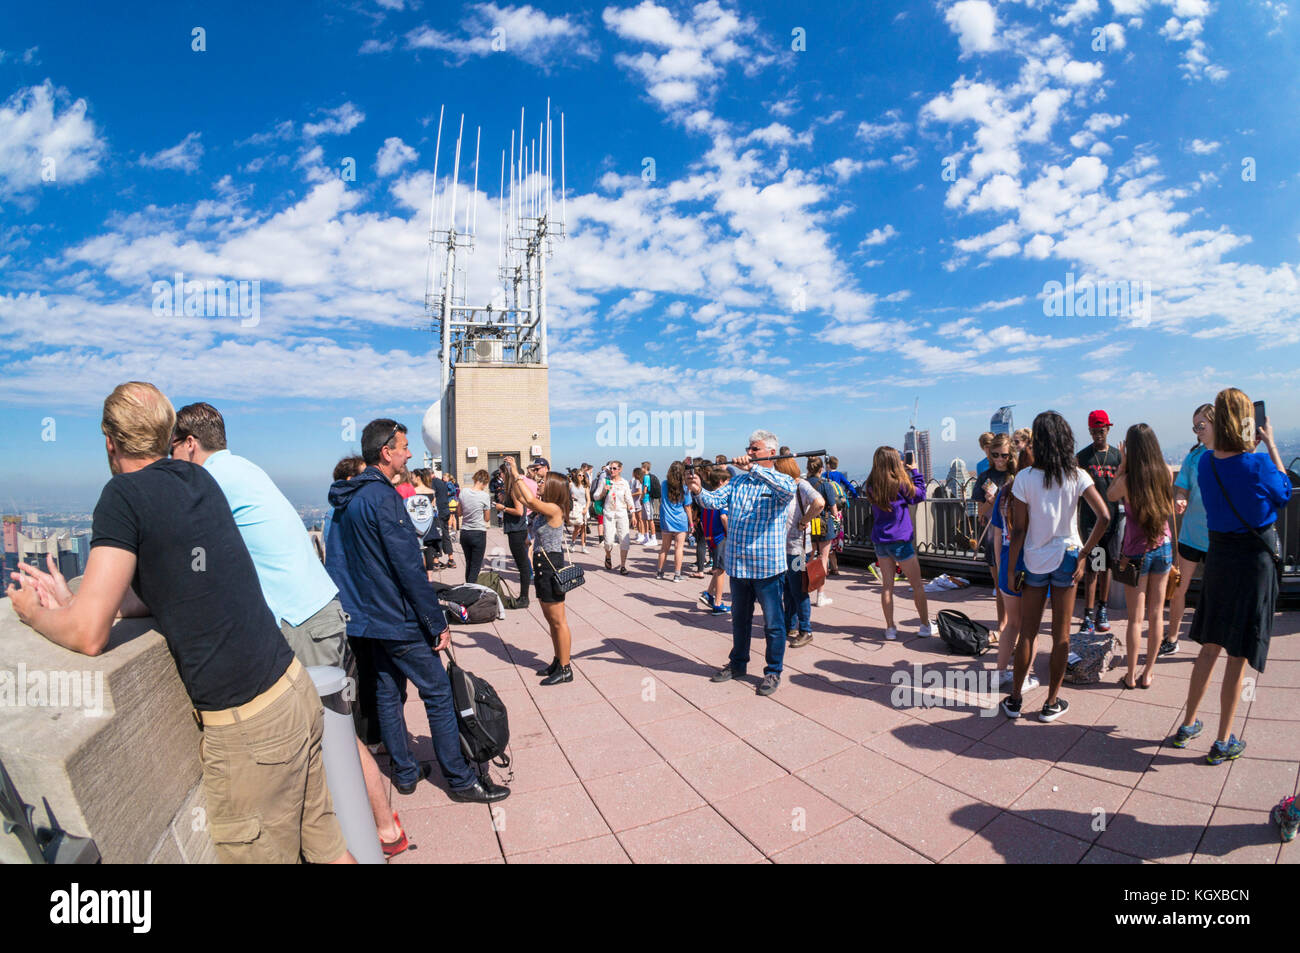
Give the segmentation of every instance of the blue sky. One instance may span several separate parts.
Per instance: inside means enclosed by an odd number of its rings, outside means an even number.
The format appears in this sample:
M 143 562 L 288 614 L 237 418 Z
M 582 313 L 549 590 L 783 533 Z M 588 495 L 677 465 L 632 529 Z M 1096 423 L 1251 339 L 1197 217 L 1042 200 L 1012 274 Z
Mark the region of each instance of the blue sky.
M 233 448 L 264 465 L 298 503 L 321 497 L 332 463 L 350 448 L 340 422 L 393 414 L 416 430 L 437 381 L 422 309 L 434 140 L 439 109 L 483 131 L 478 250 L 467 264 L 470 297 L 486 302 L 494 291 L 498 160 L 523 107 L 534 131 L 549 98 L 566 123 L 568 236 L 550 261 L 552 462 L 597 461 L 597 413 L 629 408 L 703 413 L 706 451 L 739 452 L 750 429 L 765 426 L 796 447 L 828 446 L 856 476 L 879 443 L 900 444 L 915 399 L 934 440 L 937 471 L 956 455 L 973 462 L 976 438 L 999 403 L 1015 401 L 1018 424 L 1048 406 L 1066 413 L 1082 438 L 1087 411 L 1104 406 L 1119 425 L 1151 422 L 1172 458 L 1191 445 L 1190 410 L 1226 385 L 1265 399 L 1281 431 L 1297 426 L 1300 337 L 1300 129 L 1295 122 L 1300 12 L 1276 0 L 976 0 L 818 5 L 627 3 L 541 6 L 357 1 L 219 11 L 182 3 L 137 7 L 130 18 L 100 4 L 10 6 L 0 33 L 0 509 L 38 493 L 92 502 L 107 473 L 97 421 L 102 398 L 120 380 L 153 380 L 179 405 L 207 399 L 225 412 Z M 154 314 L 152 285 L 180 270 L 189 278 L 260 281 L 260 322 Z M 1043 288 L 1068 276 L 1149 289 L 1149 312 L 1103 316 L 1047 316 Z M 630 448 L 620 455 L 666 462 L 679 450 Z

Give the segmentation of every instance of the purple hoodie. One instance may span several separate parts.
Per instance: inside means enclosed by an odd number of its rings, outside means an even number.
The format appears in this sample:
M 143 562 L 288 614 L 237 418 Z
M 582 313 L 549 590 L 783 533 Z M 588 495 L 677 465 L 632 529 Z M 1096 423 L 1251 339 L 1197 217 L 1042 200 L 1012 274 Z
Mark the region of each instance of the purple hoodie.
M 897 543 L 911 540 L 914 530 L 908 506 L 912 503 L 919 502 L 925 499 L 925 480 L 918 470 L 912 468 L 913 483 L 915 490 L 915 497 L 909 500 L 900 488 L 897 498 L 889 510 L 884 510 L 872 503 L 873 522 L 871 537 L 873 543 Z

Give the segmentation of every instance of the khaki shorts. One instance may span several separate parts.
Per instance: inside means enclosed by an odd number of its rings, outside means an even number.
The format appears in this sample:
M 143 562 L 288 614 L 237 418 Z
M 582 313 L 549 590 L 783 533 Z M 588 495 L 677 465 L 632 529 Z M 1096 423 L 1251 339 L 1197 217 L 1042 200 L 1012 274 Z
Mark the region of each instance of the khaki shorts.
M 280 619 L 280 628 L 294 654 L 304 667 L 321 666 L 332 666 L 348 670 L 348 658 L 349 652 L 346 640 L 346 617 L 339 600 L 336 596 L 321 609 L 297 626 Z
M 299 668 L 288 690 L 257 715 L 230 725 L 204 726 L 199 747 L 207 820 L 219 863 L 328 863 L 340 859 L 347 849 L 326 784 L 321 745 L 323 730 L 322 704 L 308 673 Z

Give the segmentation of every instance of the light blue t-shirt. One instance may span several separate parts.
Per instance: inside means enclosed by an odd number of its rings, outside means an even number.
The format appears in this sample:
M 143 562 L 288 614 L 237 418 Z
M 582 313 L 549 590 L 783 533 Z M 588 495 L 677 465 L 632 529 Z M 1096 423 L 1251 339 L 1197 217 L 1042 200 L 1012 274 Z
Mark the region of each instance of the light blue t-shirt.
M 235 522 L 250 554 L 267 604 L 277 619 L 296 626 L 301 624 L 334 599 L 338 591 L 319 559 L 299 515 L 265 472 L 250 461 L 223 449 L 211 455 L 203 465 L 221 488 L 231 508 Z
M 1208 449 L 1203 445 L 1199 445 L 1185 456 L 1174 483 L 1174 486 L 1187 491 L 1189 498 L 1188 506 L 1183 516 L 1179 530 L 1179 542 L 1201 551 L 1208 551 L 1208 531 L 1206 513 L 1198 483 L 1198 466 L 1200 458 Z

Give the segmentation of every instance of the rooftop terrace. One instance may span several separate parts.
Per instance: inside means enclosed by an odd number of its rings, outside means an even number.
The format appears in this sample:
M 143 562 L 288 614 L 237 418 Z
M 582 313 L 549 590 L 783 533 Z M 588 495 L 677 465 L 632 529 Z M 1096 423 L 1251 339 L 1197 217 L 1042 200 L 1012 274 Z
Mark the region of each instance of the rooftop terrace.
M 1295 793 L 1300 760 L 1295 734 L 1300 715 L 1300 612 L 1279 614 L 1267 669 L 1240 704 L 1235 733 L 1249 744 L 1241 760 L 1214 767 L 1203 762 L 1217 719 L 1221 661 L 1203 705 L 1207 731 L 1181 752 L 1167 743 L 1179 720 L 1196 646 L 1186 640 L 1179 654 L 1160 659 L 1151 690 L 1123 690 L 1115 669 L 1099 684 L 1064 687 L 1071 710 L 1057 722 L 1011 721 L 990 710 L 1000 696 L 989 693 L 960 707 L 916 705 L 890 681 L 895 672 L 994 669 L 993 651 L 978 660 L 950 655 L 939 638 L 920 639 L 908 588 L 894 593 L 901 641 L 885 643 L 877 582 L 854 566 L 827 580 L 833 606 L 813 609 L 814 642 L 787 652 L 781 688 L 769 699 L 753 694 L 762 666 L 761 612 L 756 620 L 750 675 L 744 681 L 712 684 L 708 677 L 725 662 L 730 646 L 730 616 L 712 617 L 697 602 L 702 580 L 655 581 L 652 550 L 633 547 L 628 578 L 604 570 L 601 549 L 575 558 L 588 569 L 587 584 L 567 597 L 576 680 L 544 689 L 532 671 L 550 660 L 550 643 L 539 606 L 508 612 L 504 622 L 455 629 L 456 660 L 491 682 L 508 706 L 512 729 L 513 795 L 494 807 L 452 804 L 434 784 L 421 784 L 411 796 L 391 795 L 414 846 L 392 863 L 483 862 L 848 862 L 1271 863 L 1298 859 L 1297 847 L 1283 848 L 1267 813 L 1283 794 Z M 996 618 L 991 589 L 929 594 L 931 614 L 950 606 L 986 623 Z M 413 693 L 406 711 L 418 758 L 432 760 L 423 706 Z M 1045 683 L 1050 636 L 1040 636 L 1034 671 Z M 1040 708 L 1046 688 L 1026 692 L 1026 713 Z M 490 531 L 489 552 L 505 540 L 496 528 Z M 1123 640 L 1125 621 L 1114 619 L 1114 632 Z M 441 574 L 450 583 L 464 577 L 455 570 Z

